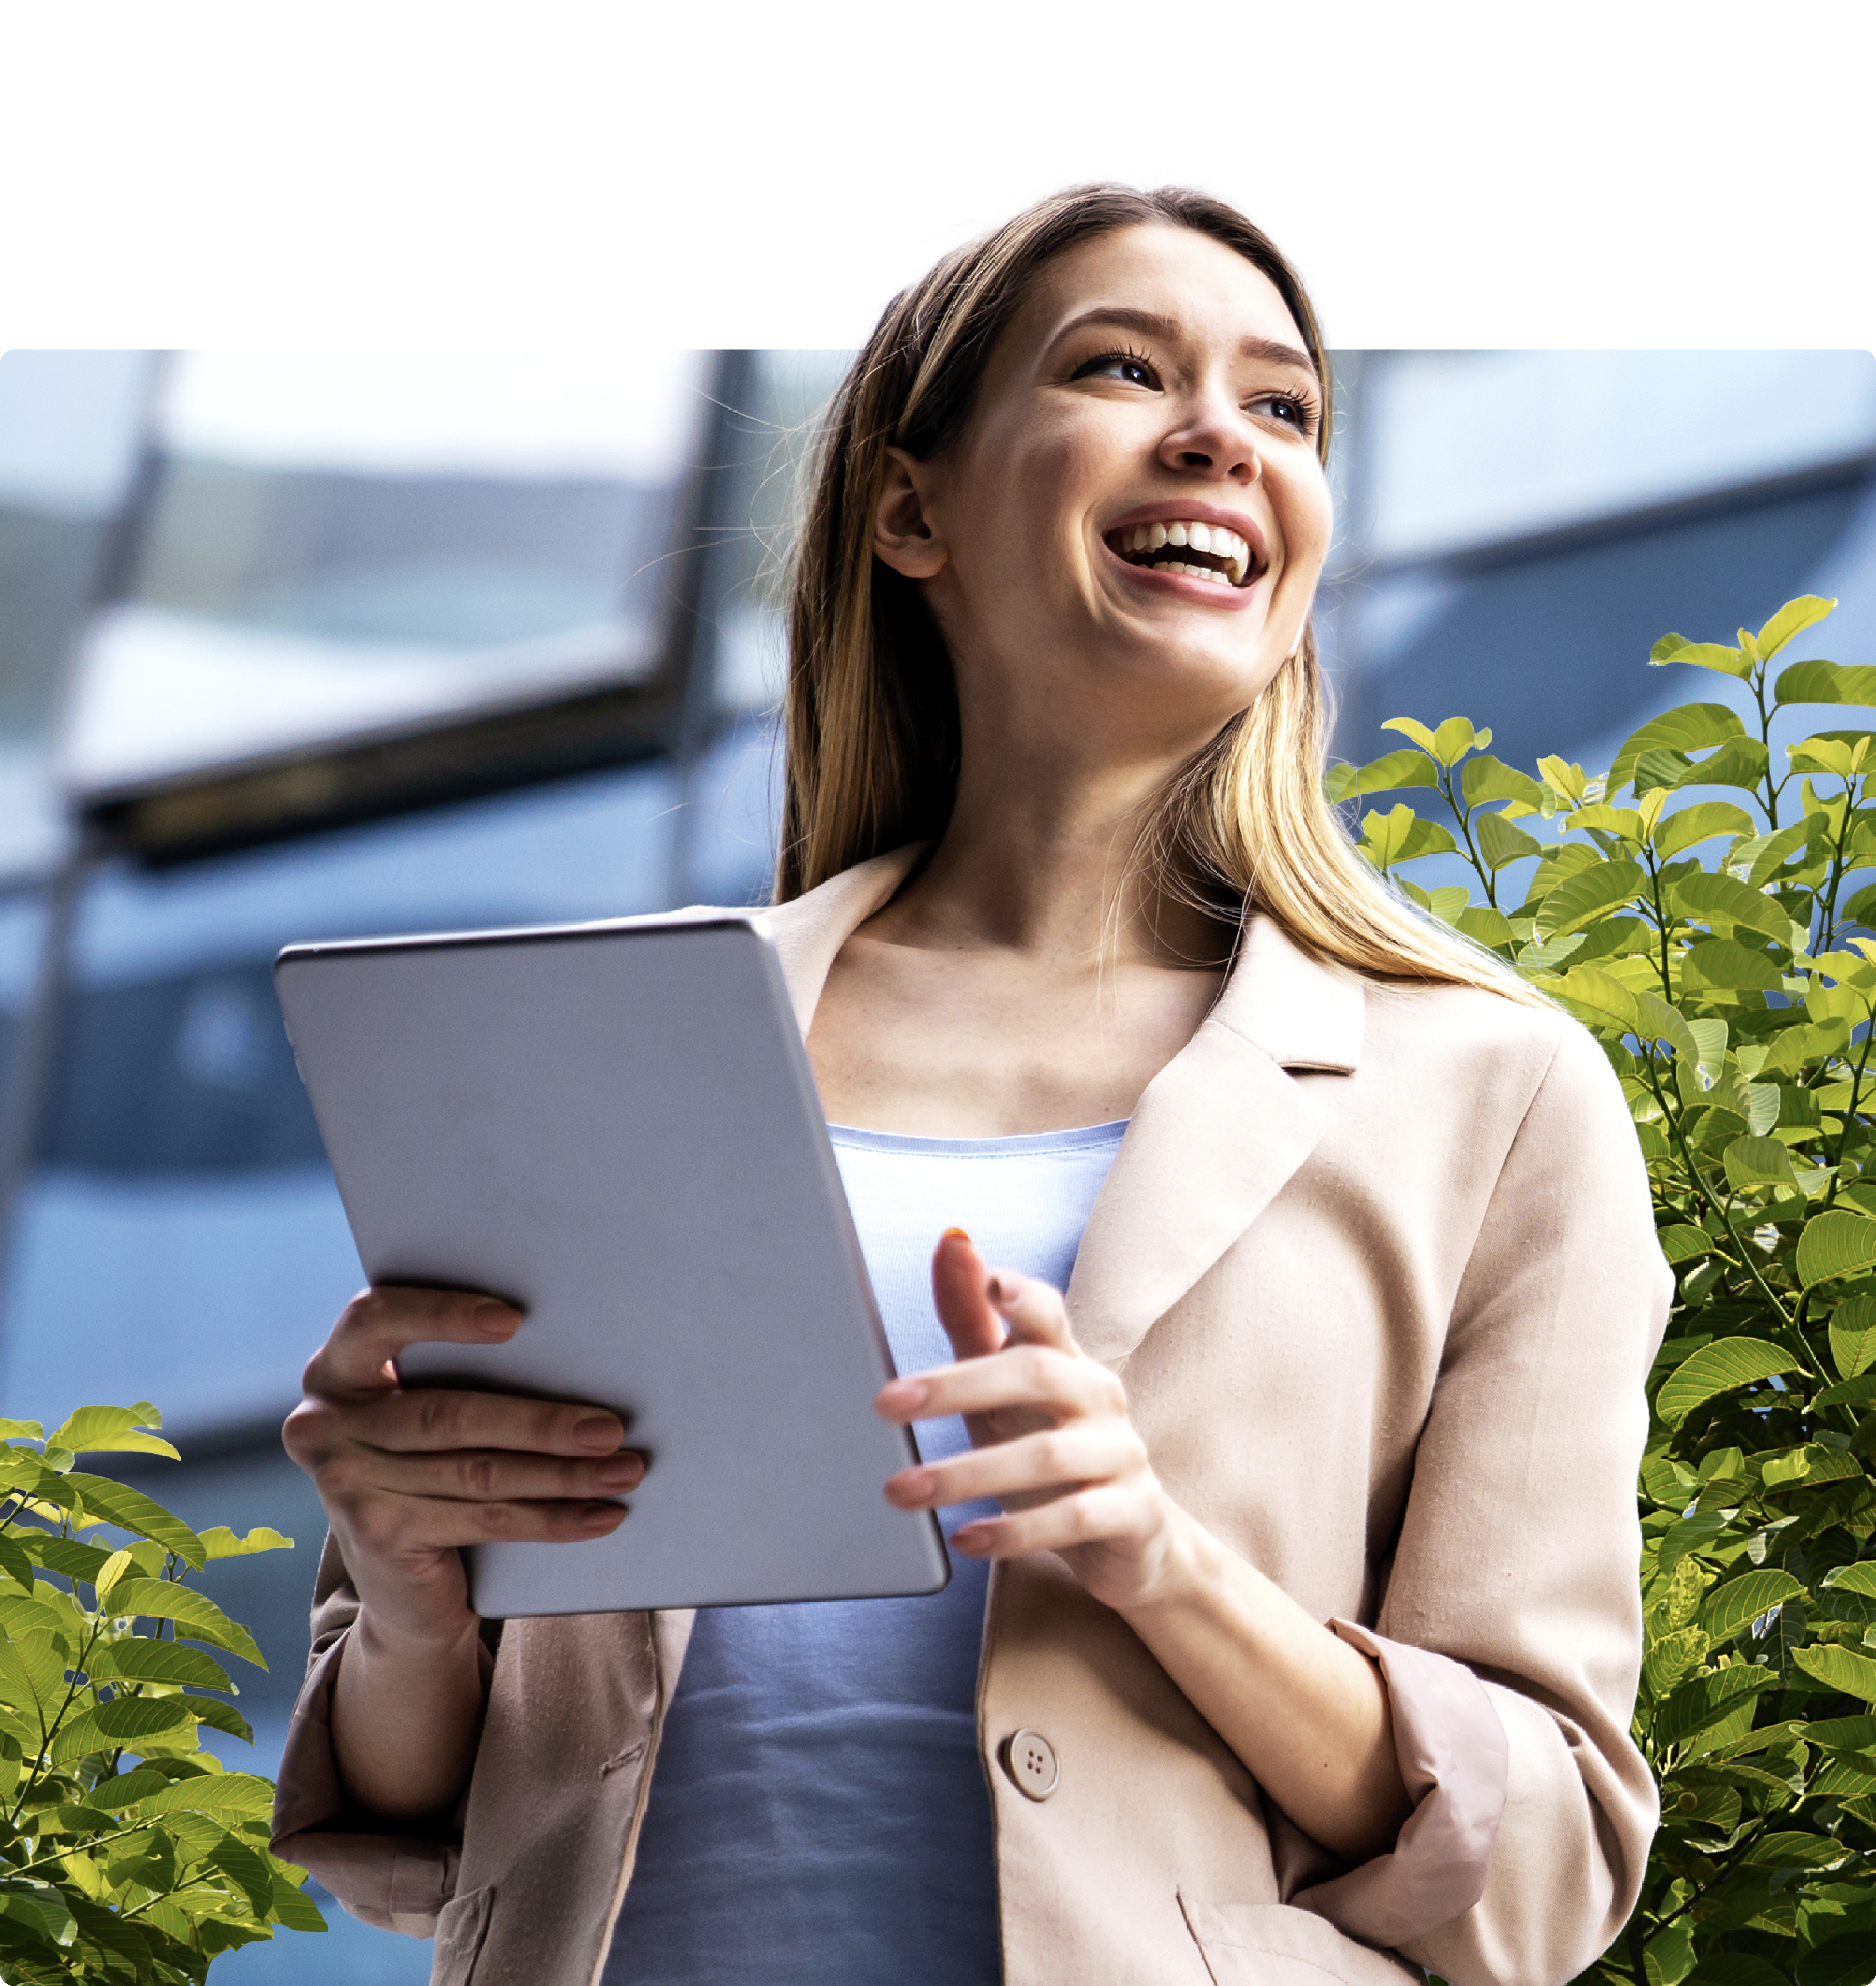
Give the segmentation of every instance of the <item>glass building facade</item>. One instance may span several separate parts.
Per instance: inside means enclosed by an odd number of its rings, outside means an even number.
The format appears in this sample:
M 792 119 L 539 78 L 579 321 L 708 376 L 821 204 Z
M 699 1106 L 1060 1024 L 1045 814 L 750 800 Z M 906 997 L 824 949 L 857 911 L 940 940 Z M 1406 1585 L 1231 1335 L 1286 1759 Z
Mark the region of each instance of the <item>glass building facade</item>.
M 258 1742 L 224 1754 L 271 1770 L 303 1661 L 319 1506 L 278 1445 L 302 1365 L 361 1278 L 271 991 L 271 956 L 295 939 L 614 916 L 697 901 L 755 903 L 768 887 L 776 786 L 773 720 L 783 654 L 771 574 L 804 427 L 837 373 L 840 355 L 797 353 L 366 362 L 13 352 L 0 359 L 0 1183 L 7 1200 L 0 1318 L 0 1413 L 53 1420 L 90 1399 L 158 1401 L 186 1459 L 126 1473 L 199 1525 L 271 1523 L 300 1541 L 295 1552 L 221 1563 L 204 1583 L 255 1631 L 272 1665 L 242 1697 Z M 1723 639 L 1800 591 L 1841 596 L 1822 650 L 1844 662 L 1876 660 L 1876 362 L 1865 353 L 1345 353 L 1336 476 L 1342 527 L 1321 615 L 1345 757 L 1377 756 L 1383 718 L 1472 716 L 1514 763 L 1554 751 L 1595 768 L 1624 732 L 1688 689 L 1645 662 L 1659 634 Z M 333 1910 L 327 1939 L 290 1935 L 217 1963 L 227 1981 L 420 1981 L 429 1947 L 365 1930 Z

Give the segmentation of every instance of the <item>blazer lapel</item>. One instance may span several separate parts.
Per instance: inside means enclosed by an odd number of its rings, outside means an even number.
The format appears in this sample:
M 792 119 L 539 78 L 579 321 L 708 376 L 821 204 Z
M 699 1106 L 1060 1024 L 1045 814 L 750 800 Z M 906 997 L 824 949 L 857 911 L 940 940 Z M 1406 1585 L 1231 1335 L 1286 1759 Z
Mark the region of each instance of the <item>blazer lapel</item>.
M 800 897 L 756 913 L 756 920 L 773 941 L 799 1027 L 806 1036 L 828 972 L 847 938 L 891 899 L 924 852 L 927 844 L 915 843 L 845 870 Z
M 1330 1122 L 1330 1107 L 1287 1072 L 1296 1069 L 1352 1073 L 1359 1063 L 1364 997 L 1358 977 L 1310 959 L 1268 915 L 1249 920 L 1240 957 L 1209 1017 L 1144 1092 L 1083 1234 L 1066 1298 L 1076 1338 L 1091 1356 L 1110 1363 L 1126 1358 L 1153 1325 L 1221 1255 L 1273 1199 L 1307 1157 Z

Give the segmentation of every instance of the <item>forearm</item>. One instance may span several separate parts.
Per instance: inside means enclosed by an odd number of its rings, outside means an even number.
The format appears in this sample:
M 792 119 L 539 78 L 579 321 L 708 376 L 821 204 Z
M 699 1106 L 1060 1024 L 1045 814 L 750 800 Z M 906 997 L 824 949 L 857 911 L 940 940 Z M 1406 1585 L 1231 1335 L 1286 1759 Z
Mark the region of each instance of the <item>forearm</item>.
M 1117 1608 L 1184 1694 L 1287 1816 L 1312 1838 L 1351 1865 L 1387 1851 L 1412 1806 L 1396 1762 L 1386 1687 L 1376 1665 L 1313 1617 L 1250 1564 L 1228 1550 L 1184 1512 L 1174 1513 L 1163 1567 L 1144 1599 Z
M 447 1813 L 468 1782 L 473 1765 L 485 1707 L 480 1624 L 472 1619 L 460 1634 L 443 1641 L 406 1638 L 382 1628 L 366 1610 L 352 1628 L 338 1670 L 332 1705 L 333 1750 L 339 1776 L 350 1803 L 365 1813 L 394 1826 L 435 1819 Z

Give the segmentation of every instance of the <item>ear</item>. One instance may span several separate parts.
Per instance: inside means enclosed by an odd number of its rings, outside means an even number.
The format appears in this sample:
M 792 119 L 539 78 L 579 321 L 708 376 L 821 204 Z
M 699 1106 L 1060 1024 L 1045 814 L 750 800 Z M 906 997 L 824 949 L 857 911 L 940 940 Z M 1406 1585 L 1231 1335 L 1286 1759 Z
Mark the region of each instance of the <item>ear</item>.
M 874 549 L 878 557 L 894 570 L 911 579 L 928 579 L 936 576 L 946 564 L 948 553 L 933 524 L 928 508 L 934 480 L 931 467 L 898 447 L 889 448 L 884 480 L 875 513 Z

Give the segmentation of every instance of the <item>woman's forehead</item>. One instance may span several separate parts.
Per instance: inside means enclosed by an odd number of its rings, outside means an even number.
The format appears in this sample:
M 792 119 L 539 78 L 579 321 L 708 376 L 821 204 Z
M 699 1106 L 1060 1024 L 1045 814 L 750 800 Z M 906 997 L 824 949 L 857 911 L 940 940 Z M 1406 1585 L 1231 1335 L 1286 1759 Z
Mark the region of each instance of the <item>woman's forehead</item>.
M 1170 224 L 1131 227 L 1079 244 L 1046 264 L 1012 326 L 1020 343 L 1033 349 L 1046 348 L 1073 325 L 1104 311 L 1161 319 L 1167 333 L 1209 340 L 1273 340 L 1305 349 L 1305 342 L 1279 291 L 1268 275 L 1236 251 L 1197 231 Z

